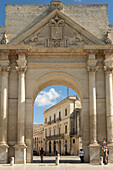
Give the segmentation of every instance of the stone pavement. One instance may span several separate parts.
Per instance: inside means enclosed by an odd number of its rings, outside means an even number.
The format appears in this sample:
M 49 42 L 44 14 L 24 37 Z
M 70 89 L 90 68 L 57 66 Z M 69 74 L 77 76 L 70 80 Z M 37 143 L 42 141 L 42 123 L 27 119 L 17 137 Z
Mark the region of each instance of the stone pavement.
M 79 157 L 74 157 L 74 156 L 72 157 L 68 156 L 70 157 L 65 156 L 67 157 L 61 157 L 59 166 L 56 166 L 55 163 L 55 157 L 44 157 L 44 163 L 40 163 L 40 157 L 34 157 L 34 162 L 31 164 L 22 165 L 18 165 L 10 166 L 9 164 L 5 165 L 0 165 L 0 170 L 113 170 L 113 164 L 103 165 L 92 165 L 88 163 L 85 163 L 81 164 L 79 159 L 77 158 Z

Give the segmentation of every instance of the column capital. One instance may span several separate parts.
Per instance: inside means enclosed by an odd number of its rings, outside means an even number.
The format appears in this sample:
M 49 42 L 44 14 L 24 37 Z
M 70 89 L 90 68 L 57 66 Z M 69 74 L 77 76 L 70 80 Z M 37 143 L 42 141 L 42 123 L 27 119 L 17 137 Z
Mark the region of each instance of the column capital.
M 94 72 L 95 73 L 99 68 L 99 66 L 87 66 L 88 72 L 92 72 L 90 73 Z
M 17 69 L 18 73 L 25 73 L 27 70 L 27 66 L 16 66 L 16 71 Z
M 3 73 L 9 73 L 10 69 L 10 67 L 0 67 L 0 71 Z
M 106 74 L 106 72 L 112 73 L 113 69 L 113 67 L 108 66 L 104 66 L 104 70 Z

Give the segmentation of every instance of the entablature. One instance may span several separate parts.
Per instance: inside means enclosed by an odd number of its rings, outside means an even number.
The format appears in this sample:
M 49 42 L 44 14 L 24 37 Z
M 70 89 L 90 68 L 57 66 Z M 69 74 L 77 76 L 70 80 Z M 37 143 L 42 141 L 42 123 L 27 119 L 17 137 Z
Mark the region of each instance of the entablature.
M 113 45 L 85 45 L 81 48 L 67 48 L 69 47 L 65 48 L 38 48 L 38 47 L 36 48 L 32 47 L 29 45 L 0 45 L 0 53 L 10 53 L 16 51 L 14 52 L 18 54 L 21 53 L 25 53 L 30 56 L 34 56 L 39 57 L 44 56 L 55 57 L 53 56 L 57 57 L 66 56 L 64 57 L 76 56 L 80 55 L 85 56 L 88 54 L 94 53 L 96 54 L 100 52 L 104 54 L 103 55 L 111 53 L 109 54 L 112 54 L 113 52 Z

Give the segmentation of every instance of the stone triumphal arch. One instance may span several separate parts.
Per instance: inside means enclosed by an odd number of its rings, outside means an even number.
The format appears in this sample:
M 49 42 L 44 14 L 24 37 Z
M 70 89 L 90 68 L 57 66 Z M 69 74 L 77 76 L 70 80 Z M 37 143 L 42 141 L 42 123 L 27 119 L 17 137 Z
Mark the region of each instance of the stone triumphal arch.
M 112 94 L 113 86 L 112 77 L 113 63 L 113 47 L 112 43 L 113 35 L 113 26 L 108 24 L 107 5 L 63 5 L 61 1 L 51 1 L 51 5 L 6 5 L 6 22 L 5 26 L 0 26 L 0 77 L 0 148 L 0 163 L 7 163 L 13 155 L 15 158 L 15 163 L 21 163 L 32 162 L 32 158 L 33 114 L 33 104 L 37 94 L 43 89 L 48 86 L 57 84 L 65 85 L 76 91 L 80 97 L 82 102 L 82 134 L 83 148 L 85 152 L 85 161 L 94 162 L 98 163 L 100 159 L 100 155 L 101 145 L 104 137 L 107 141 L 109 152 L 109 162 L 113 162 L 113 92 Z

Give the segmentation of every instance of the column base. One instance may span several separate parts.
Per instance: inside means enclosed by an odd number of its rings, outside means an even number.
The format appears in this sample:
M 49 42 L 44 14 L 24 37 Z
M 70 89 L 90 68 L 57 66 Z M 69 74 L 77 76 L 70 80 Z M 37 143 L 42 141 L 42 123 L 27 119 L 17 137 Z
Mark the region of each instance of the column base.
M 7 164 L 8 162 L 8 150 L 9 146 L 6 144 L 2 144 L 1 142 L 0 147 L 0 164 Z
M 97 163 L 95 164 L 100 164 L 100 145 L 97 143 L 93 143 L 95 144 L 90 144 L 89 147 L 89 153 L 90 159 L 90 163 L 94 164 Z
M 33 152 L 31 147 L 27 146 L 26 153 L 26 163 L 30 163 L 33 162 L 33 156 L 30 155 L 33 155 Z
M 15 164 L 26 164 L 26 150 L 27 146 L 25 144 L 19 145 L 21 144 L 18 144 L 14 146 L 15 148 Z
M 113 143 L 109 144 L 108 143 L 107 147 L 109 151 L 108 159 L 108 163 L 113 163 Z

